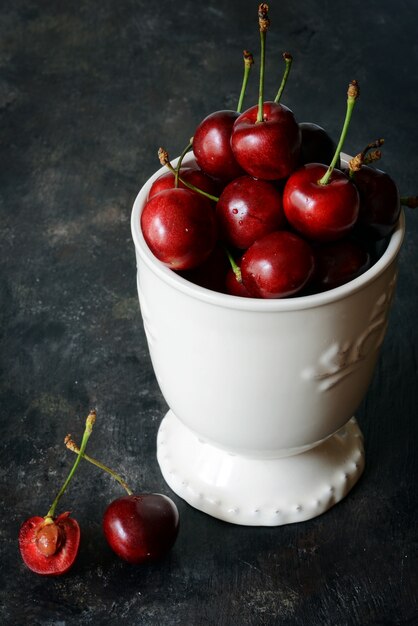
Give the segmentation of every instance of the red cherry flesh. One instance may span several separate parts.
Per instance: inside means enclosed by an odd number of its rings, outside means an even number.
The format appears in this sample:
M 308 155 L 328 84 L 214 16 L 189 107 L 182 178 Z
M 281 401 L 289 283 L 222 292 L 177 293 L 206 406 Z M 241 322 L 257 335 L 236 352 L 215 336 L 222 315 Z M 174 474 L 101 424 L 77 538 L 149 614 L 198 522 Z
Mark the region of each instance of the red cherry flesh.
M 304 166 L 290 176 L 285 186 L 283 194 L 283 205 L 286 218 L 292 227 L 308 239 L 321 242 L 332 241 L 342 238 L 353 229 L 359 214 L 359 195 L 355 186 L 344 173 L 337 169 L 334 169 L 327 184 L 320 184 L 319 181 L 327 170 L 327 166 L 320 164 L 312 163 Z
M 164 264 L 174 270 L 190 269 L 199 265 L 209 256 L 215 246 L 217 234 L 215 213 L 211 202 L 206 198 L 190 190 L 177 188 L 163 191 L 154 196 L 146 203 L 141 216 L 141 226 L 144 238 L 151 251 Z
M 274 185 L 266 181 L 257 180 L 249 176 L 242 176 L 229 183 L 224 189 L 216 206 L 216 212 L 221 236 L 228 245 L 240 249 L 246 249 L 256 240 L 264 235 L 279 229 L 283 223 L 284 218 L 281 195 Z
M 45 518 L 37 516 L 30 518 L 23 523 L 19 531 L 18 542 L 22 558 L 27 567 L 37 574 L 46 575 L 61 575 L 67 572 L 73 564 L 77 556 L 80 540 L 80 529 L 76 520 L 69 517 L 70 513 L 66 512 L 60 515 L 50 524 L 45 524 Z
M 286 231 L 276 231 L 265 236 L 258 240 L 244 253 L 241 263 L 241 270 L 243 283 L 251 296 L 262 298 L 281 298 L 294 295 L 307 284 L 314 270 L 314 255 L 310 245 L 297 235 Z
M 187 182 L 193 185 L 197 188 L 212 195 L 217 196 L 219 192 L 218 184 L 214 180 L 199 169 L 190 167 L 185 167 L 180 169 L 180 177 Z M 167 171 L 155 180 L 150 189 L 148 199 L 150 199 L 158 193 L 167 189 L 173 189 L 175 186 L 175 176 L 171 171 Z M 180 188 L 187 188 L 179 179 L 178 186 Z
M 174 545 L 178 533 L 179 523 L 179 516 L 177 508 L 173 501 L 165 495 L 151 493 L 150 494 L 134 495 L 125 496 L 115 500 L 107 507 L 103 517 L 103 528 L 106 539 L 113 551 L 121 558 L 131 563 L 137 564 L 155 561 L 164 557 Z
M 271 180 L 285 178 L 294 171 L 299 162 L 301 141 L 301 131 L 295 119 L 293 112 L 282 104 L 271 102 L 265 102 L 263 106 L 263 121 L 257 123 L 258 105 L 253 106 L 239 116 L 234 125 L 231 137 L 231 146 L 236 159 L 243 169 L 253 177 L 265 180 Z
M 193 137 L 193 151 L 197 162 L 199 166 L 206 174 L 225 182 L 229 181 L 243 174 L 244 172 L 237 162 L 232 151 L 230 143 L 231 133 L 234 123 L 239 115 L 236 111 L 223 110 L 214 112 L 207 116 L 198 126 Z

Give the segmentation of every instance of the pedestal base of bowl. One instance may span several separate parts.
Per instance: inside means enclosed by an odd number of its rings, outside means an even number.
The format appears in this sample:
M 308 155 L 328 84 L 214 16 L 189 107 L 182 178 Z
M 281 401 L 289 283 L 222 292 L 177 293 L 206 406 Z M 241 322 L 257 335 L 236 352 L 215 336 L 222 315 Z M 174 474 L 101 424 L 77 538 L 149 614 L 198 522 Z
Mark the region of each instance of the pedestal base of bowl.
M 162 421 L 157 438 L 157 458 L 164 478 L 174 492 L 194 507 L 216 518 L 236 524 L 256 526 L 277 526 L 306 520 L 316 517 L 344 498 L 359 478 L 364 468 L 364 454 L 362 434 L 355 419 L 351 419 L 337 432 L 313 448 L 293 456 L 263 459 L 234 454 L 203 441 L 180 421 L 170 409 Z

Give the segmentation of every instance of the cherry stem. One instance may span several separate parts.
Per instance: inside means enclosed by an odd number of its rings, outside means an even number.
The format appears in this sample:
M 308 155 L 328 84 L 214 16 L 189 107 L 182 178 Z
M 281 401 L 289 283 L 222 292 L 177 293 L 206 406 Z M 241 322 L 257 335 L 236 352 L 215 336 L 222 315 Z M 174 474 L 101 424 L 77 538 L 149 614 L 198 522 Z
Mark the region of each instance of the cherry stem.
M 243 52 L 244 70 L 242 85 L 237 108 L 237 113 L 241 113 L 242 111 L 243 102 L 245 95 L 251 68 L 254 63 L 254 59 L 252 53 L 248 51 L 244 50 Z
M 262 2 L 259 6 L 258 12 L 260 32 L 260 68 L 259 89 L 258 110 L 256 123 L 263 122 L 264 94 L 264 83 L 265 61 L 266 35 L 270 23 L 268 15 L 268 5 Z
M 187 153 L 191 150 L 193 143 L 193 138 L 191 138 L 189 142 L 182 152 L 178 160 L 178 162 L 175 169 L 175 187 L 177 188 L 178 186 L 179 174 L 182 164 L 183 161 Z
M 348 163 L 349 173 L 349 177 L 353 179 L 357 171 L 361 170 L 363 165 L 368 165 L 380 159 L 382 155 L 381 150 L 372 148 L 377 148 L 384 144 L 384 139 L 380 139 L 375 141 L 368 144 L 364 149 L 364 150 L 352 158 Z
M 289 75 L 293 60 L 293 58 L 291 54 L 287 52 L 283 53 L 283 58 L 285 62 L 285 68 L 282 80 L 278 91 L 276 96 L 274 100 L 275 103 L 279 103 L 283 92 L 286 85 L 287 81 Z
M 354 107 L 355 104 L 359 96 L 359 89 L 357 81 L 353 80 L 349 85 L 347 95 L 347 103 L 346 114 L 343 126 L 338 144 L 336 148 L 334 156 L 327 170 L 322 178 L 318 182 L 318 184 L 323 185 L 328 184 L 332 172 L 338 160 L 344 143 L 346 138 Z
M 93 408 L 90 412 L 86 419 L 86 423 L 79 454 L 63 485 L 58 493 L 47 514 L 45 517 L 46 520 L 52 520 L 54 516 L 57 505 L 60 499 L 65 492 L 81 460 L 81 456 L 83 455 L 89 438 L 92 432 L 92 429 L 96 419 L 96 412 Z
M 237 282 L 241 284 L 242 282 L 242 275 L 240 267 L 238 265 L 235 260 L 233 256 L 227 247 L 225 247 L 225 250 L 229 260 L 232 269 L 235 275 Z
M 366 145 L 366 146 L 360 154 L 364 157 L 365 159 L 367 154 L 370 150 L 377 149 L 383 146 L 384 142 L 384 138 L 380 138 Z
M 244 50 L 243 54 L 244 64 L 244 75 L 242 79 L 241 92 L 239 96 L 238 104 L 237 109 L 237 113 L 241 113 L 242 109 L 242 105 L 244 101 L 245 93 L 247 90 L 248 79 L 250 75 L 251 68 L 254 64 L 254 58 L 252 54 L 248 50 Z
M 204 196 L 213 201 L 218 202 L 220 197 L 215 196 L 204 191 L 198 188 L 192 184 L 186 181 L 179 176 L 178 175 L 178 180 L 184 185 L 188 188 Z M 159 158 L 161 165 L 165 165 L 175 176 L 176 170 L 171 164 L 169 159 L 168 152 L 162 148 L 159 148 L 158 153 Z
M 364 157 L 364 164 L 367 165 L 381 159 L 382 154 L 380 150 L 373 150 Z
M 64 442 L 67 448 L 80 456 L 85 460 L 111 475 L 126 491 L 130 496 L 134 493 L 120 475 L 110 468 L 99 461 L 86 454 L 81 452 L 81 450 L 75 443 L 72 439 L 71 435 L 67 435 L 64 440 Z
M 418 208 L 418 196 L 412 196 L 408 197 L 404 196 L 400 198 L 401 205 L 413 209 Z

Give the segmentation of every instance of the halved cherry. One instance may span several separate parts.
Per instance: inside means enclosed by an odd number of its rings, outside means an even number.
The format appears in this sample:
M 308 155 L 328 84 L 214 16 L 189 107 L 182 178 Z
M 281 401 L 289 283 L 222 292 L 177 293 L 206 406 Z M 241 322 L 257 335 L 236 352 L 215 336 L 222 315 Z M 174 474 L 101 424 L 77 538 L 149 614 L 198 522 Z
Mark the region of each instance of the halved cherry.
M 78 552 L 80 540 L 80 528 L 78 523 L 75 519 L 70 517 L 70 512 L 64 512 L 54 519 L 47 520 L 43 517 L 35 516 L 26 520 L 20 528 L 18 540 L 22 558 L 27 567 L 37 574 L 48 575 L 61 575 L 67 572 L 73 564 Z
M 55 517 L 55 510 L 60 499 L 66 490 L 75 472 L 84 452 L 96 418 L 96 412 L 92 409 L 87 418 L 80 451 L 64 483 L 45 517 L 34 516 L 26 520 L 21 526 L 18 537 L 18 543 L 22 559 L 29 569 L 38 574 L 45 575 L 62 575 L 70 569 L 76 559 L 80 542 L 80 528 L 78 523 L 67 511 Z

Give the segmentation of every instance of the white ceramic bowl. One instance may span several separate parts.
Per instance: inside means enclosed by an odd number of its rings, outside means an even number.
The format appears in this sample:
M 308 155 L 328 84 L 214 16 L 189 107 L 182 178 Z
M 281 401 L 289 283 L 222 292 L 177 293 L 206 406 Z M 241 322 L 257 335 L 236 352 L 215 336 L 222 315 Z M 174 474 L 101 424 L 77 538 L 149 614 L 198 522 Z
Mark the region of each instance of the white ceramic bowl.
M 211 291 L 190 283 L 161 264 L 147 247 L 140 229 L 140 215 L 152 183 L 166 168 L 161 168 L 141 189 L 134 203 L 131 225 L 137 260 L 139 301 L 155 375 L 170 409 L 161 424 L 158 436 L 157 456 L 164 477 L 173 490 L 195 507 L 221 519 L 247 525 L 276 525 L 308 519 L 321 513 L 344 497 L 360 476 L 365 464 L 361 433 L 353 416 L 369 386 L 386 328 L 397 275 L 397 259 L 404 233 L 403 215 L 384 254 L 367 272 L 349 283 L 327 292 L 298 298 L 270 300 L 240 298 Z

